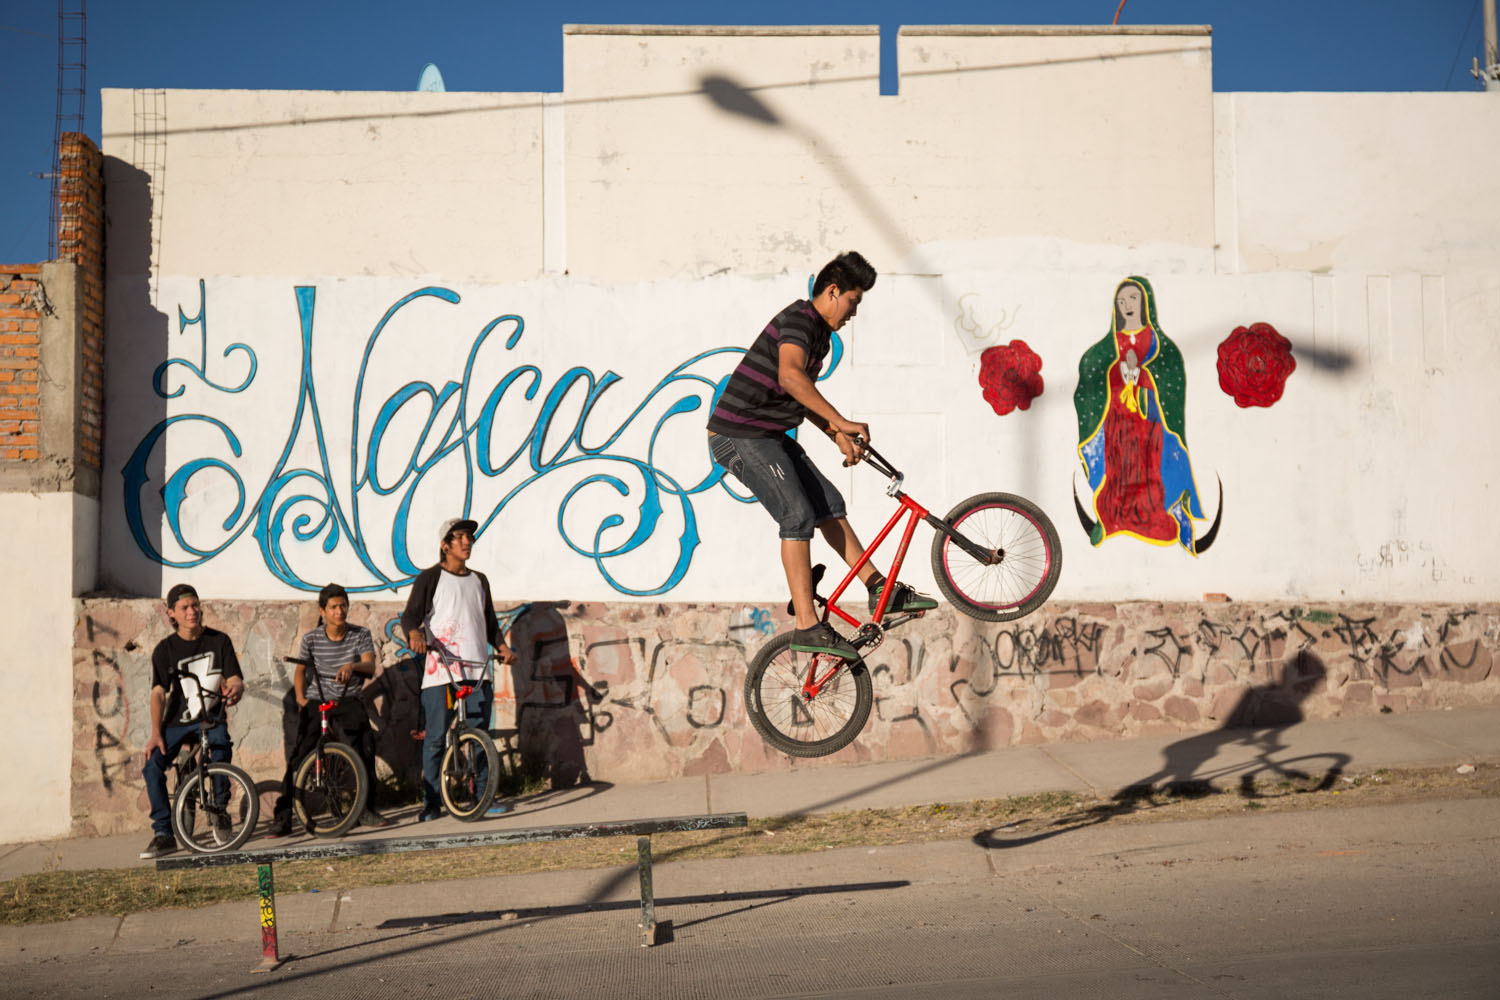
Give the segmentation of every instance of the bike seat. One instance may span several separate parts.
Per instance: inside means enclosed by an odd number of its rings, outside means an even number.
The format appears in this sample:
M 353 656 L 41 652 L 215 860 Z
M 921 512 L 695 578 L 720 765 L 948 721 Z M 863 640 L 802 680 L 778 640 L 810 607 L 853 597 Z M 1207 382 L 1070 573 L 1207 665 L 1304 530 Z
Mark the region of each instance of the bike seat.
M 812 568 L 812 585 L 814 604 L 820 606 L 826 605 L 826 599 L 817 593 L 817 588 L 825 572 L 826 565 L 819 563 Z M 795 608 L 793 602 L 789 600 L 786 607 L 786 611 L 789 616 L 795 616 Z

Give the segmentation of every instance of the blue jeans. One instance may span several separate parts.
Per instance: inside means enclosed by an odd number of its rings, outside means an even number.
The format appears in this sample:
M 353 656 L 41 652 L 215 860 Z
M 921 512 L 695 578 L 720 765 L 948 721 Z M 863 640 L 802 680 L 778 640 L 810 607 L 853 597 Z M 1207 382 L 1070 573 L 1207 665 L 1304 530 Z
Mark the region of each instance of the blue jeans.
M 147 789 L 152 827 L 155 835 L 172 835 L 171 816 L 171 801 L 167 792 L 167 772 L 184 744 L 197 738 L 200 726 L 193 724 L 163 727 L 163 740 L 167 750 L 154 749 L 142 772 Z M 227 763 L 231 761 L 233 745 L 225 722 L 221 721 L 209 728 L 207 735 L 210 762 Z M 228 793 L 227 780 L 220 779 L 214 782 L 216 798 L 222 800 Z
M 442 803 L 439 783 L 441 779 L 441 762 L 447 730 L 454 711 L 448 707 L 449 686 L 422 688 L 421 697 L 425 728 L 422 755 L 424 810 L 441 809 Z M 470 727 L 489 731 L 493 699 L 493 683 L 485 679 L 467 699 L 466 710 Z

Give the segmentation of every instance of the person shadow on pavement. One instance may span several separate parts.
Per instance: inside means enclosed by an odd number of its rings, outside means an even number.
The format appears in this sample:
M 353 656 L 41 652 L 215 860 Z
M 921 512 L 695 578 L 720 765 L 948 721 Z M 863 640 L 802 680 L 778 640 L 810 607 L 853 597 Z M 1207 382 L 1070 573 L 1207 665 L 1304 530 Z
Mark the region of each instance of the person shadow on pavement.
M 1107 801 L 1067 812 L 1040 825 L 1028 818 L 977 833 L 972 840 L 984 847 L 1018 847 L 1132 812 L 1183 799 L 1204 798 L 1223 792 L 1226 781 L 1234 784 L 1240 797 L 1251 800 L 1327 790 L 1336 782 L 1349 762 L 1347 754 L 1328 753 L 1286 758 L 1285 730 L 1305 718 L 1300 704 L 1325 685 L 1327 671 L 1319 658 L 1304 650 L 1287 663 L 1277 679 L 1244 690 L 1219 729 L 1191 735 L 1164 748 L 1161 768 L 1121 789 Z M 1222 755 L 1227 762 L 1213 763 Z

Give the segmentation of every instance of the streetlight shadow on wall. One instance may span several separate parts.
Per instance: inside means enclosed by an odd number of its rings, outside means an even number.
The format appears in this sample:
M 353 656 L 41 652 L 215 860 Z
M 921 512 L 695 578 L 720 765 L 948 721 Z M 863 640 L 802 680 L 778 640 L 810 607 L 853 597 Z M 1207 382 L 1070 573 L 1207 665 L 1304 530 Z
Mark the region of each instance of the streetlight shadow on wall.
M 702 91 L 718 108 L 729 113 L 754 120 L 767 125 L 778 126 L 782 124 L 778 116 L 754 94 L 736 82 L 722 75 L 707 75 L 701 79 Z
M 1294 347 L 1294 354 L 1306 358 L 1314 369 L 1332 374 L 1342 374 L 1355 367 L 1356 362 L 1353 354 L 1347 351 L 1304 346 L 1299 344 Z

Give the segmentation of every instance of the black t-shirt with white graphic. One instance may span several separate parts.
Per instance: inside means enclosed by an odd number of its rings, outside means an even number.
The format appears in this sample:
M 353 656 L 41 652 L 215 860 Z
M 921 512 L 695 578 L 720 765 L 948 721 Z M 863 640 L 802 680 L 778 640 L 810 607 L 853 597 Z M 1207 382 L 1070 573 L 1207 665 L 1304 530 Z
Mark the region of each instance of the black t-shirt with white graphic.
M 222 715 L 221 688 L 224 679 L 243 675 L 229 636 L 221 631 L 206 626 L 196 640 L 183 639 L 175 631 L 159 642 L 153 652 L 153 686 L 162 688 L 168 693 L 161 722 L 165 726 L 197 723 L 205 710 L 212 716 Z

